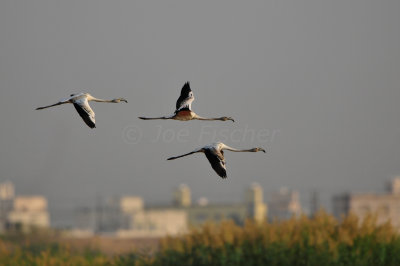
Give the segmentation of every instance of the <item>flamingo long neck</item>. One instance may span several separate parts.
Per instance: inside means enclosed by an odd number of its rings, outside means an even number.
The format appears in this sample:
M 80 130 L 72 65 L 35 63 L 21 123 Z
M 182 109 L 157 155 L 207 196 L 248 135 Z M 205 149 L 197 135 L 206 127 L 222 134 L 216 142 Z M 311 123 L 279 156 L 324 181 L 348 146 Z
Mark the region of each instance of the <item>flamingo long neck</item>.
M 214 118 L 207 118 L 199 116 L 196 114 L 193 119 L 201 120 L 212 121 L 219 120 L 224 121 L 225 119 L 224 117 Z
M 102 102 L 106 102 L 110 103 L 114 102 L 114 100 L 110 100 L 100 99 L 93 97 L 89 98 L 88 97 L 88 101 Z
M 223 149 L 235 152 L 254 152 L 254 150 L 252 149 L 236 149 L 228 146 L 224 144 L 223 145 L 221 149 L 223 150 Z

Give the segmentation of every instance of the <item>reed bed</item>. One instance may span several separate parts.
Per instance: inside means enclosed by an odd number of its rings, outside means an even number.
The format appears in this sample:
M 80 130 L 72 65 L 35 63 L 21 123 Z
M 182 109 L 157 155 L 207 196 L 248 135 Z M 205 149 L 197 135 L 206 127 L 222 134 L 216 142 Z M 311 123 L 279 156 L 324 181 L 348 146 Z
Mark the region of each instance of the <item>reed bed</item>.
M 142 266 L 194 265 L 198 266 L 207 265 L 225 265 L 229 266 L 242 265 L 248 266 L 255 265 L 382 265 L 400 265 L 400 239 L 397 229 L 393 228 L 389 222 L 384 224 L 376 224 L 376 216 L 370 215 L 361 222 L 356 216 L 351 214 L 339 221 L 322 210 L 312 218 L 304 216 L 283 221 L 259 223 L 249 220 L 242 226 L 238 226 L 231 221 L 225 221 L 219 224 L 207 223 L 200 228 L 192 229 L 189 233 L 176 237 L 167 237 L 161 240 L 159 250 L 152 254 L 145 254 L 138 252 L 115 256 L 107 256 L 97 251 L 74 252 L 68 247 L 53 243 L 37 245 L 12 245 L 4 239 L 0 243 L 0 265 L 133 265 Z

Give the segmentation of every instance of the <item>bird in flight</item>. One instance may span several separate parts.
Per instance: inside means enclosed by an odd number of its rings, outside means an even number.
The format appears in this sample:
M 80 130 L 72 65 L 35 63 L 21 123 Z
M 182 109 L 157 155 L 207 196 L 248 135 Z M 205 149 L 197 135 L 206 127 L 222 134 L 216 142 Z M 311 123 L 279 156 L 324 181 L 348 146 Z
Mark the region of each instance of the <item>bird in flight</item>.
M 85 123 L 91 128 L 95 128 L 95 114 L 89 105 L 89 101 L 114 103 L 125 102 L 127 103 L 127 100 L 123 98 L 119 98 L 110 100 L 97 99 L 88 93 L 78 93 L 76 94 L 71 94 L 70 97 L 59 101 L 58 103 L 46 106 L 36 108 L 36 110 L 39 110 L 63 104 L 72 103 L 79 114 Z
M 182 88 L 181 94 L 176 103 L 176 109 L 173 115 L 167 116 L 150 118 L 144 117 L 139 117 L 140 119 L 147 120 L 152 120 L 161 119 L 166 120 L 168 119 L 184 121 L 195 120 L 216 120 L 225 121 L 230 120 L 234 122 L 234 119 L 230 117 L 206 118 L 200 116 L 195 113 L 191 110 L 191 105 L 194 100 L 193 92 L 191 90 L 189 82 L 186 82 Z
M 230 147 L 221 142 L 218 142 L 213 144 L 205 146 L 183 155 L 168 158 L 167 160 L 173 160 L 196 153 L 200 152 L 204 153 L 210 163 L 212 167 L 219 176 L 223 178 L 227 178 L 226 169 L 226 165 L 223 150 L 227 150 L 235 152 L 256 152 L 261 151 L 265 153 L 265 150 L 262 148 L 257 148 L 247 149 L 241 150 Z

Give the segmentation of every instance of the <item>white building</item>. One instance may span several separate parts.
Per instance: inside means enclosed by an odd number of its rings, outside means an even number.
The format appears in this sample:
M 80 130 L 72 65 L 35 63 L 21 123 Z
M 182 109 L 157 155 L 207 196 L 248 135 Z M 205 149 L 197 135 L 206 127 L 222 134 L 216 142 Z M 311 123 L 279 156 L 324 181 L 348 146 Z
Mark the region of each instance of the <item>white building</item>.
M 7 181 L 8 182 L 0 183 L 0 231 L 4 231 L 6 226 L 8 214 L 12 211 L 13 207 L 13 202 L 15 194 L 14 186 L 11 182 Z
M 187 213 L 183 210 L 177 210 L 165 208 L 157 209 L 148 209 L 144 207 L 144 203 L 142 197 L 132 196 L 126 196 L 117 198 L 107 200 L 103 205 L 98 206 L 94 209 L 84 208 L 80 209 L 78 215 L 78 220 L 77 231 L 80 235 L 94 233 L 104 233 L 115 234 L 119 237 L 139 238 L 142 237 L 162 237 L 168 235 L 175 235 L 187 230 Z
M 257 222 L 262 222 L 266 219 L 267 211 L 268 211 L 267 206 L 263 201 L 263 190 L 261 186 L 257 183 L 253 183 L 247 191 L 246 194 L 246 199 L 245 201 L 247 206 L 248 212 L 248 217 L 253 219 Z
M 195 227 L 201 225 L 206 221 L 210 221 L 218 223 L 224 220 L 229 219 L 239 224 L 243 224 L 248 217 L 258 222 L 264 221 L 267 213 L 267 206 L 263 201 L 263 191 L 261 186 L 257 184 L 252 184 L 246 191 L 244 203 L 226 204 L 209 204 L 207 199 L 201 198 L 200 204 L 192 205 L 191 191 L 187 185 L 182 184 L 174 191 L 173 200 L 173 204 L 168 206 L 163 205 L 159 206 L 145 207 L 142 198 L 133 196 L 127 196 L 116 199 L 109 199 L 94 208 L 80 208 L 78 216 L 77 232 L 81 235 L 93 233 L 106 233 L 115 234 L 119 237 L 133 238 L 150 237 L 162 237 L 168 235 L 175 235 L 186 232 L 190 226 Z
M 187 223 L 187 214 L 184 210 L 168 209 L 162 209 L 156 210 L 144 210 L 134 213 L 131 217 L 129 229 L 122 229 L 117 231 L 116 233 L 118 237 L 162 237 L 168 235 L 175 235 L 186 232 L 188 228 Z
M 360 220 L 364 219 L 366 215 L 373 214 L 377 215 L 377 221 L 379 225 L 390 220 L 393 226 L 397 227 L 400 231 L 400 177 L 395 177 L 389 184 L 387 193 L 382 194 L 372 193 L 347 193 L 335 196 L 333 200 L 334 215 L 339 218 L 344 215 L 346 215 L 351 212 L 358 216 Z
M 9 227 L 24 231 L 28 231 L 33 228 L 46 228 L 50 226 L 50 221 L 49 214 L 47 210 L 47 200 L 42 196 L 19 196 L 14 198 L 12 211 L 8 213 L 7 222 Z

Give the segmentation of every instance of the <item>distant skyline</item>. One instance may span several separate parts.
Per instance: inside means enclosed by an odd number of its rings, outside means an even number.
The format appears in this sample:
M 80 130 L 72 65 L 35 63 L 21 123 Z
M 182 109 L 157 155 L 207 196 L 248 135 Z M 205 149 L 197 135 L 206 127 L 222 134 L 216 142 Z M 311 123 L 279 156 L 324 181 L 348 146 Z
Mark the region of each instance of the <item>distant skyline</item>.
M 15 185 L 17 194 L 39 194 L 48 197 L 51 212 L 95 201 L 97 196 L 136 195 L 143 197 L 146 203 L 170 202 L 173 189 L 183 182 L 191 188 L 194 199 L 204 196 L 215 202 L 241 201 L 244 187 L 254 182 L 260 183 L 266 193 L 284 186 L 300 191 L 301 200 L 314 189 L 321 191 L 321 201 L 329 202 L 333 194 L 345 191 L 383 191 L 385 181 L 400 174 L 400 106 L 400 30 L 400 1 L 259 1 L 250 3 L 241 1 L 197 2 L 170 1 L 166 2 L 92 1 L 0 1 L 0 181 L 11 180 Z M 226 154 L 228 179 L 224 180 L 215 175 L 203 155 L 195 155 L 176 161 L 165 161 L 168 157 L 189 151 L 218 140 L 236 148 L 265 147 L 267 154 Z M 90 104 L 96 113 L 96 129 L 87 128 L 71 105 L 35 112 L 36 107 L 53 103 L 81 90 L 99 98 L 126 97 L 128 104 L 112 105 L 97 103 Z M 181 88 L 189 80 L 195 97 L 192 107 L 201 116 L 232 116 L 236 122 L 206 121 L 142 121 L 136 117 L 172 114 Z

